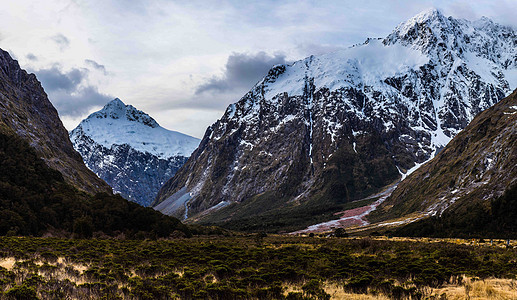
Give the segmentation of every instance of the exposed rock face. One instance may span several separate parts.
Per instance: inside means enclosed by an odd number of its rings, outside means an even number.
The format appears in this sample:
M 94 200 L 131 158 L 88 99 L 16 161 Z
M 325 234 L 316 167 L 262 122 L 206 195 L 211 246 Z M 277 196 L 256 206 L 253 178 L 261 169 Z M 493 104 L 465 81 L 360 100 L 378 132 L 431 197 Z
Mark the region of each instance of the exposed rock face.
M 501 196 L 505 190 L 517 184 L 517 91 L 511 95 L 480 114 L 461 132 L 432 160 L 417 170 L 406 179 L 400 183 L 389 199 L 381 205 L 375 219 L 380 220 L 406 215 L 417 212 L 429 216 L 440 216 L 446 211 L 458 214 L 467 206 L 489 207 L 491 201 Z
M 66 181 L 77 188 L 92 194 L 99 192 L 110 192 L 111 188 L 85 166 L 80 156 L 74 149 L 71 143 L 67 132 L 59 118 L 56 110 L 50 102 L 40 83 L 34 74 L 29 74 L 21 69 L 17 61 L 13 60 L 8 53 L 0 49 L 0 130 L 15 133 L 27 141 L 45 161 L 49 167 L 62 173 Z
M 127 199 L 145 206 L 149 205 L 154 199 L 160 188 L 186 161 L 191 152 L 198 146 L 199 140 L 189 136 L 162 128 L 152 117 L 130 105 L 126 105 L 119 99 L 114 99 L 98 112 L 93 113 L 84 120 L 70 133 L 70 137 L 76 150 L 81 154 L 87 166 L 101 178 L 105 180 L 113 189 Z
M 431 158 L 478 113 L 491 106 L 511 92 L 509 79 L 517 76 L 517 36 L 511 28 L 498 25 L 485 18 L 474 22 L 445 17 L 438 10 L 430 10 L 420 14 L 399 26 L 384 39 L 368 39 L 365 43 L 334 53 L 310 57 L 292 64 L 276 66 L 239 101 L 229 106 L 222 118 L 208 128 L 200 145 L 185 165 L 161 190 L 154 204 L 156 209 L 178 216 L 210 219 L 214 214 L 221 221 L 264 214 L 290 206 L 317 202 L 322 205 L 351 201 L 376 192 L 400 177 L 400 173 Z M 239 214 L 240 207 L 246 207 L 246 213 Z

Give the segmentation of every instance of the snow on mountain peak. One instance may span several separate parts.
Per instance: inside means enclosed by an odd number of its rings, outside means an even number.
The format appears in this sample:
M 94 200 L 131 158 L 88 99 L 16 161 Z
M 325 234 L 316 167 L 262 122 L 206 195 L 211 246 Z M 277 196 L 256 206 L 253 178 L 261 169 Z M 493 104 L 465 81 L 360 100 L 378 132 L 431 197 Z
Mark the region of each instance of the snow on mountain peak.
M 160 125 L 151 117 L 147 114 L 137 109 L 131 105 L 127 105 L 122 102 L 119 98 L 115 98 L 115 99 L 106 104 L 101 110 L 90 115 L 88 118 L 96 118 L 100 119 L 104 118 L 117 119 L 125 119 L 129 121 L 139 122 L 148 127 L 156 128 Z
M 85 119 L 70 133 L 72 141 L 80 139 L 83 135 L 87 136 L 97 143 L 109 148 L 115 145 L 121 145 L 126 144 L 139 151 L 150 153 L 164 159 L 176 156 L 181 156 L 188 157 L 197 147 L 199 143 L 199 139 L 177 132 L 168 130 L 160 126 L 152 117 L 130 105 L 124 104 L 120 99 L 116 98 L 108 103 L 100 110 L 93 113 Z
M 409 25 L 419 23 L 424 23 L 431 20 L 439 20 L 441 21 L 446 18 L 439 9 L 433 7 L 419 13 L 407 21 L 402 24 L 404 24 Z
M 439 56 L 441 60 L 449 60 L 457 58 L 463 58 L 465 53 L 471 53 L 478 57 L 482 57 L 498 64 L 515 64 L 515 60 L 507 61 L 509 55 L 502 57 L 501 54 L 509 54 L 513 60 L 516 53 L 516 36 L 514 30 L 510 27 L 500 25 L 485 17 L 475 21 L 471 21 L 463 19 L 456 19 L 452 17 L 446 17 L 438 10 L 432 9 L 423 12 L 396 27 L 394 31 L 384 39 L 383 43 L 386 45 L 400 44 L 420 51 L 425 54 Z
M 517 82 L 517 35 L 512 28 L 495 23 L 485 17 L 475 21 L 445 17 L 437 8 L 431 8 L 400 24 L 385 39 L 369 39 L 364 43 L 331 53 L 309 57 L 291 64 L 274 66 L 268 73 L 240 102 L 230 106 L 224 119 L 247 123 L 260 120 L 262 100 L 277 105 L 283 97 L 305 97 L 315 91 L 327 89 L 331 93 L 362 94 L 363 100 L 343 98 L 347 110 L 356 112 L 355 117 L 367 122 L 374 118 L 381 118 L 385 132 L 392 130 L 393 125 L 388 116 L 401 105 L 408 108 L 410 127 L 418 132 L 430 133 L 430 138 L 425 140 L 421 145 L 429 144 L 424 152 L 431 154 L 436 149 L 442 147 L 480 111 L 487 108 L 512 90 Z M 365 114 L 365 101 L 370 102 L 373 109 L 371 113 Z M 309 98 L 307 108 L 312 109 L 315 104 Z M 329 127 L 337 128 L 335 122 L 326 121 Z M 333 138 L 337 133 L 329 128 L 329 133 Z

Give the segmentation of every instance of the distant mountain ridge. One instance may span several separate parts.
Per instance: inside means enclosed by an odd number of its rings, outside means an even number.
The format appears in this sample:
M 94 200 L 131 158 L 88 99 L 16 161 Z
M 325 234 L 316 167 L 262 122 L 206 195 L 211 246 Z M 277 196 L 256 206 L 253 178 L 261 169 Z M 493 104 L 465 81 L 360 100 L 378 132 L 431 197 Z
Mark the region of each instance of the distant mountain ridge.
M 68 133 L 61 121 L 56 110 L 52 105 L 41 85 L 34 74 L 28 74 L 25 70 L 21 69 L 17 61 L 12 59 L 8 53 L 0 49 L 0 131 L 7 133 L 14 133 L 28 142 L 44 160 L 50 168 L 57 170 L 62 174 L 67 182 L 79 189 L 92 194 L 99 192 L 111 192 L 111 188 L 85 166 L 80 156 L 74 149 L 68 137 Z
M 384 39 L 369 39 L 363 44 L 333 53 L 310 57 L 292 64 L 276 66 L 239 101 L 229 106 L 222 118 L 208 128 L 200 145 L 185 165 L 161 190 L 153 206 L 166 213 L 203 222 L 223 224 L 237 220 L 246 228 L 258 228 L 268 222 L 279 224 L 278 214 L 293 216 L 302 206 L 321 212 L 374 193 L 400 178 L 400 174 L 431 158 L 478 113 L 491 106 L 510 93 L 517 77 L 517 37 L 512 28 L 499 25 L 485 18 L 473 22 L 444 16 L 440 11 L 433 9 L 422 13 L 401 24 Z
M 125 104 L 117 98 L 107 104 L 100 110 L 91 114 L 70 132 L 70 138 L 75 148 L 82 156 L 86 165 L 100 177 L 113 187 L 114 191 L 119 193 L 127 199 L 145 206 L 149 205 L 154 199 L 159 189 L 186 161 L 192 151 L 197 147 L 199 140 L 184 134 L 162 128 L 152 117 L 130 105 Z

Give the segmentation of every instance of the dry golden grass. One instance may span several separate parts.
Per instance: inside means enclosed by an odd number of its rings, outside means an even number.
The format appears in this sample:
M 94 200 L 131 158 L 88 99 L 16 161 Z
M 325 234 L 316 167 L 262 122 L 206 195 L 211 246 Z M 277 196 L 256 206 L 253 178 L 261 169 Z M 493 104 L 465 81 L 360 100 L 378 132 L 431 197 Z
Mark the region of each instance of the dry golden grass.
M 475 280 L 471 278 L 464 277 L 463 283 L 460 285 L 448 285 L 438 289 L 431 289 L 429 298 L 434 299 L 441 299 L 442 295 L 446 296 L 442 299 L 453 300 L 479 300 L 483 299 L 506 300 L 512 300 L 517 299 L 517 280 L 509 279 L 498 279 L 494 278 L 482 280 Z
M 326 291 L 325 292 L 331 296 L 331 299 L 340 299 L 363 300 L 389 300 L 390 298 L 383 295 L 358 294 L 354 294 L 345 292 L 342 284 L 335 283 L 331 282 L 325 282 L 322 288 Z M 302 287 L 304 283 L 295 284 L 289 283 L 283 284 L 284 290 L 284 295 L 287 296 L 291 292 L 303 292 Z
M 494 278 L 482 280 L 477 280 L 470 278 L 464 277 L 462 284 L 448 285 L 438 289 L 426 288 L 425 299 L 468 300 L 480 300 L 484 299 L 503 300 L 517 300 L 517 280 L 511 279 L 500 279 Z M 327 282 L 323 285 L 323 289 L 330 295 L 332 299 L 370 300 L 386 300 L 391 299 L 386 295 L 360 294 L 356 294 L 345 292 L 342 284 Z M 302 292 L 301 284 L 284 284 L 284 295 L 286 296 L 291 292 Z
M 74 283 L 78 285 L 88 282 L 84 277 L 84 273 L 88 268 L 87 266 L 80 264 L 67 262 L 64 258 L 59 258 L 56 262 L 52 263 L 37 260 L 33 261 L 34 264 L 40 267 L 46 264 L 56 268 L 45 270 L 46 271 L 39 270 L 37 274 L 47 279 L 55 279 L 62 280 L 67 279 Z M 16 263 L 24 262 L 24 260 L 17 260 L 13 257 L 9 257 L 0 259 L 0 266 L 8 270 L 12 271 Z M 16 282 L 20 284 L 23 278 L 17 278 Z
M 0 267 L 2 267 L 9 270 L 13 270 L 12 269 L 16 261 L 15 258 L 9 257 L 10 258 L 6 258 L 0 259 Z
M 390 298 L 383 295 L 360 294 L 354 294 L 345 292 L 342 285 L 334 283 L 326 283 L 323 287 L 326 293 L 328 293 L 331 297 L 331 299 L 340 299 L 363 300 L 389 300 Z

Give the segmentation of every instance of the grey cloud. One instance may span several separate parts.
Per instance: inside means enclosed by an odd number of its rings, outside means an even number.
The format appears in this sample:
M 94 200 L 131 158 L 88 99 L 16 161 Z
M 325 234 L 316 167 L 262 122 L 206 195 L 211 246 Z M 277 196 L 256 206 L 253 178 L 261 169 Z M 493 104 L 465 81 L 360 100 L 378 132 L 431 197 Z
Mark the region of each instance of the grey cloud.
M 279 64 L 285 64 L 286 62 L 284 54 L 276 54 L 271 56 L 264 52 L 259 52 L 255 54 L 239 53 L 234 53 L 228 57 L 225 67 L 224 74 L 220 77 L 215 76 L 209 79 L 204 83 L 197 87 L 195 93 L 198 95 L 205 92 L 214 92 L 218 93 L 236 91 L 240 91 L 249 89 L 257 82 L 266 75 L 268 70 L 273 66 Z
M 62 51 L 70 46 L 70 41 L 67 37 L 62 34 L 58 34 L 51 37 L 49 38 L 53 41 L 58 45 L 61 51 Z
M 67 72 L 62 72 L 58 66 L 54 65 L 53 67 L 46 69 L 42 69 L 35 71 L 37 78 L 41 81 L 43 86 L 47 92 L 50 92 L 58 90 L 63 90 L 67 92 L 71 92 L 77 89 L 77 87 L 87 75 L 87 69 L 79 69 L 75 68 Z
M 48 95 L 51 102 L 55 105 L 61 116 L 65 116 L 78 117 L 88 112 L 93 107 L 103 105 L 115 97 L 113 97 L 99 92 L 97 87 L 88 84 L 87 80 L 89 69 L 82 69 L 74 68 L 66 72 L 62 71 L 60 66 L 56 64 L 50 68 L 37 70 L 34 71 Z
M 38 59 L 39 58 L 35 55 L 31 53 L 30 53 L 26 55 L 26 58 L 32 61 L 37 61 Z
M 88 113 L 91 108 L 104 105 L 115 97 L 104 94 L 98 91 L 97 87 L 93 86 L 88 86 L 79 88 L 72 93 L 67 93 L 65 90 L 61 90 L 48 94 L 51 101 L 57 108 L 61 116 L 65 116 L 78 117 Z
M 105 66 L 96 62 L 96 61 L 88 59 L 86 59 L 85 62 L 87 64 L 98 70 L 103 72 L 104 75 L 108 74 L 107 73 Z

